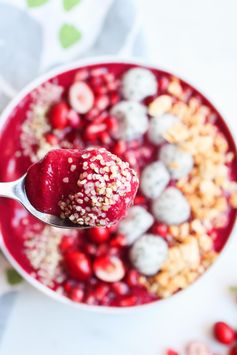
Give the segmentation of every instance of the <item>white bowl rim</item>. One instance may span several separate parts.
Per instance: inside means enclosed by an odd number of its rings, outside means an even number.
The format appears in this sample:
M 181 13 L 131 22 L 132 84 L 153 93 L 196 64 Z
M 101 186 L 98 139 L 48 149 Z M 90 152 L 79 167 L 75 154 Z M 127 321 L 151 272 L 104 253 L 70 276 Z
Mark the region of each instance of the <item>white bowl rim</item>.
M 84 311 L 89 311 L 94 313 L 109 314 L 119 314 L 136 313 L 158 305 L 169 302 L 176 298 L 176 299 L 189 291 L 192 286 L 195 285 L 203 280 L 210 270 L 213 269 L 223 254 L 224 250 L 237 229 L 237 221 L 236 217 L 234 223 L 227 240 L 223 248 L 216 261 L 196 280 L 185 289 L 181 290 L 167 298 L 141 305 L 125 307 L 113 307 L 93 305 L 89 305 L 81 303 L 77 303 L 62 295 L 50 289 L 38 281 L 32 276 L 24 270 L 21 266 L 15 259 L 9 251 L 4 242 L 0 227 L 0 248 L 5 256 L 17 271 L 26 281 L 44 294 L 55 300 Z M 23 88 L 10 102 L 3 111 L 0 116 L 0 132 L 4 127 L 5 123 L 15 107 L 23 100 L 25 96 L 45 82 L 56 76 L 68 71 L 90 65 L 101 65 L 111 63 L 116 63 L 136 65 L 166 72 L 184 81 L 194 88 L 210 102 L 220 115 L 223 118 L 223 116 L 213 100 L 209 98 L 206 94 L 190 81 L 168 69 L 162 67 L 150 61 L 131 57 L 127 58 L 125 57 L 113 56 L 107 55 L 109 56 L 98 56 L 85 59 L 76 60 L 72 62 L 61 65 L 45 73 L 40 75 Z M 225 120 L 223 119 L 226 126 L 230 133 L 230 135 L 234 141 L 233 133 L 230 129 Z

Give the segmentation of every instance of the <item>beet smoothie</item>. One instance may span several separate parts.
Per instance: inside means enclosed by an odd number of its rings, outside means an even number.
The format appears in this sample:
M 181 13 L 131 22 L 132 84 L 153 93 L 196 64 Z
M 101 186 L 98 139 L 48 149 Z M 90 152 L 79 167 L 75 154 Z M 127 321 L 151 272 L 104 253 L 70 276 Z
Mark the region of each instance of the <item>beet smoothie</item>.
M 101 147 L 116 155 L 134 169 L 141 183 L 132 207 L 130 203 L 136 191 L 137 179 L 126 197 L 128 191 L 103 214 L 104 227 L 93 227 L 87 230 L 61 230 L 41 224 L 31 216 L 15 201 L 0 198 L 0 213 L 1 231 L 5 245 L 22 268 L 41 283 L 72 301 L 94 305 L 124 307 L 140 305 L 171 296 L 190 285 L 212 265 L 228 239 L 235 220 L 237 203 L 236 149 L 233 140 L 222 118 L 213 106 L 198 92 L 188 84 L 166 72 L 130 64 L 112 63 L 89 66 L 68 71 L 50 79 L 28 94 L 16 107 L 2 131 L 0 139 L 1 160 L 0 165 L 0 181 L 11 181 L 23 175 L 32 163 L 36 163 L 48 153 L 46 160 L 40 163 L 41 172 L 33 166 L 29 171 L 30 181 L 41 178 L 38 187 L 30 183 L 27 188 L 32 200 L 43 211 L 54 212 L 68 218 L 78 218 L 74 211 L 78 208 L 86 209 L 86 205 L 74 203 L 74 199 L 67 198 L 79 192 L 71 187 L 77 186 L 78 178 L 74 175 L 80 160 L 73 152 Z M 53 177 L 52 170 L 54 158 L 60 166 L 58 173 L 60 184 Z M 124 174 L 120 171 L 123 180 L 117 179 L 115 170 L 112 183 L 127 184 L 127 169 Z M 80 180 L 88 183 L 95 172 L 84 170 Z M 89 156 L 83 159 L 84 167 L 92 163 Z M 64 157 L 57 157 L 57 149 L 64 149 Z M 117 223 L 106 227 L 108 220 Z M 110 186 L 105 197 L 110 198 Z M 123 211 L 129 206 L 126 216 Z M 91 191 L 87 184 L 87 194 Z M 99 186 L 102 190 L 104 195 L 104 186 Z M 88 198 L 92 200 L 94 192 Z

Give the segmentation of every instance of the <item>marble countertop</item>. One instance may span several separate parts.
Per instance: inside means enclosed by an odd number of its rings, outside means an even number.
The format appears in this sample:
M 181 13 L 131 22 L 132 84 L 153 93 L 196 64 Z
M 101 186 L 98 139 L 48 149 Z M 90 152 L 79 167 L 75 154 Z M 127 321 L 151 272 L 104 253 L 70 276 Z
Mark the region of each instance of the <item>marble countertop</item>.
M 68 306 L 59 304 L 41 294 L 29 285 L 25 285 L 17 298 L 9 318 L 0 349 L 0 355 L 66 355 L 161 355 L 168 346 L 178 349 L 188 340 L 195 339 L 206 340 L 211 344 L 209 329 L 213 322 L 220 319 L 228 322 L 236 327 L 236 318 L 237 304 L 228 290 L 229 286 L 237 283 L 237 229 L 218 261 L 202 278 L 186 291 L 170 299 L 136 313 L 115 315 L 106 315 L 82 312 Z M 173 1 L 139 0 L 137 4 L 141 11 L 147 47 L 147 58 L 157 65 L 179 74 L 190 81 L 204 92 L 222 112 L 233 132 L 237 132 L 237 44 L 236 40 L 237 26 L 236 18 L 237 2 L 233 0 L 226 2 L 219 0 L 201 0 L 197 2 L 186 0 Z M 225 354 L 224 348 L 212 344 L 220 354 Z

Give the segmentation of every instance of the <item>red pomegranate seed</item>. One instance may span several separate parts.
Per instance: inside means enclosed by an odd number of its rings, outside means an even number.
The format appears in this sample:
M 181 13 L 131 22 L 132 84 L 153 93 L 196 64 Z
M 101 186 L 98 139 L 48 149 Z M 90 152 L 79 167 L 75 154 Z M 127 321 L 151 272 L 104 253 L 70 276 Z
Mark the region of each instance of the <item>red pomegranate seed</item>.
M 159 90 L 163 92 L 167 90 L 169 83 L 169 79 L 165 77 L 162 77 L 159 81 Z
M 113 148 L 113 153 L 118 156 L 122 156 L 126 150 L 126 145 L 125 141 L 119 140 L 121 141 L 117 141 L 117 144 L 116 142 Z
M 120 83 L 117 79 L 116 81 L 111 82 L 107 84 L 107 87 L 109 91 L 116 91 L 119 87 Z
M 104 298 L 108 293 L 110 289 L 110 287 L 108 285 L 104 284 L 100 284 L 96 287 L 95 292 L 95 296 L 98 301 L 103 301 Z
M 68 118 L 67 116 L 68 121 L 68 124 L 73 128 L 79 128 L 80 124 L 80 117 L 74 110 L 70 110 L 68 113 Z
M 109 248 L 108 244 L 104 243 L 105 244 L 98 245 L 96 252 L 96 256 L 99 257 L 107 255 L 109 252 Z
M 97 303 L 97 301 L 94 293 L 92 292 L 86 297 L 85 302 L 86 304 L 91 305 L 96 305 Z
M 105 86 L 95 86 L 93 89 L 96 95 L 103 95 L 108 93 L 108 88 Z
M 111 133 L 116 132 L 116 131 L 118 127 L 117 119 L 115 117 L 109 116 L 106 121 L 106 124 L 108 129 Z
M 93 107 L 86 115 L 86 119 L 90 120 L 94 120 L 99 114 L 99 110 L 97 108 Z
M 137 195 L 134 200 L 134 205 L 144 205 L 146 202 L 146 200 L 144 196 L 138 195 Z
M 100 135 L 100 139 L 104 146 L 108 146 L 107 147 L 111 145 L 112 141 L 111 136 L 106 132 L 102 132 Z
M 119 301 L 119 305 L 122 307 L 127 307 L 135 305 L 137 303 L 137 299 L 136 296 L 132 295 L 132 296 L 125 297 Z
M 109 96 L 110 98 L 110 102 L 111 106 L 115 105 L 116 104 L 120 101 L 120 97 L 118 93 L 116 92 L 111 92 Z
M 99 76 L 104 77 L 106 75 L 107 71 L 107 69 L 102 67 L 100 68 L 96 68 L 91 70 L 90 73 L 92 77 L 101 77 Z
M 108 282 L 114 282 L 119 281 L 124 277 L 125 273 L 125 269 L 121 259 L 115 256 L 108 256 L 108 253 L 106 256 L 100 257 L 95 260 L 93 266 L 94 271 L 97 278 L 103 281 Z
M 107 120 L 108 114 L 107 112 L 101 112 L 94 118 L 93 123 L 94 124 L 99 124 L 105 122 L 106 118 Z
M 66 293 L 69 294 L 73 288 L 74 286 L 75 288 L 75 281 L 70 280 L 66 280 L 63 285 L 63 287 Z
M 91 240 L 96 243 L 99 244 L 103 243 L 108 240 L 110 236 L 110 232 L 109 228 L 95 227 L 88 229 L 88 233 Z
M 62 101 L 53 105 L 49 112 L 49 122 L 51 126 L 55 129 L 63 129 L 67 126 L 68 122 L 67 118 L 69 110 L 67 103 L 66 103 Z
M 133 269 L 129 270 L 126 276 L 126 282 L 127 282 L 129 286 L 135 286 L 139 285 L 139 276 L 140 276 L 137 270 Z
M 164 238 L 166 238 L 168 233 L 168 226 L 164 224 L 160 223 L 156 223 L 152 228 L 152 233 L 155 234 L 156 234 Z
M 85 69 L 81 69 L 77 71 L 75 76 L 74 81 L 83 81 L 88 79 L 89 77 L 89 71 Z
M 95 256 L 97 252 L 97 248 L 94 244 L 88 243 L 85 245 L 85 252 L 90 255 Z
M 91 135 L 96 135 L 106 130 L 106 124 L 103 123 L 99 124 L 93 124 L 93 123 L 89 125 L 86 130 L 86 134 Z
M 70 276 L 78 280 L 83 280 L 81 281 L 87 280 L 91 277 L 92 273 L 92 269 L 90 260 L 87 255 L 81 252 L 77 251 L 72 251 L 67 253 L 66 253 L 64 257 L 64 261 L 65 267 Z
M 129 290 L 129 289 L 128 285 L 124 282 L 119 281 L 121 282 L 116 282 L 112 284 L 112 287 L 114 291 L 117 295 L 122 296 L 128 294 Z
M 126 245 L 126 240 L 125 236 L 121 234 L 118 234 L 111 240 L 110 245 L 113 247 L 118 247 L 118 248 L 122 247 Z
M 69 298 L 75 302 L 82 302 L 84 297 L 84 290 L 80 287 L 76 286 L 72 288 L 69 294 Z
M 178 352 L 172 349 L 167 349 L 166 354 L 167 355 L 178 355 Z
M 59 245 L 59 248 L 62 253 L 65 253 L 69 251 L 74 249 L 75 247 L 75 238 L 70 236 L 63 236 Z
M 231 345 L 236 339 L 236 335 L 234 329 L 226 323 L 224 322 L 218 322 L 214 324 L 213 330 L 213 334 L 216 339 L 217 340 L 221 343 L 227 345 Z
M 45 138 L 47 142 L 48 143 L 53 146 L 57 145 L 58 143 L 58 138 L 52 133 L 46 133 L 45 136 Z
M 103 77 L 103 78 L 106 83 L 110 83 L 114 81 L 115 79 L 115 78 L 114 74 L 110 73 L 109 74 L 108 72 L 104 74 Z
M 104 110 L 109 106 L 110 102 L 109 97 L 106 95 L 103 94 L 96 96 L 94 104 L 94 107 L 98 109 L 99 111 L 103 111 Z
M 228 354 L 229 355 L 237 355 L 237 344 L 235 344 L 230 350 Z

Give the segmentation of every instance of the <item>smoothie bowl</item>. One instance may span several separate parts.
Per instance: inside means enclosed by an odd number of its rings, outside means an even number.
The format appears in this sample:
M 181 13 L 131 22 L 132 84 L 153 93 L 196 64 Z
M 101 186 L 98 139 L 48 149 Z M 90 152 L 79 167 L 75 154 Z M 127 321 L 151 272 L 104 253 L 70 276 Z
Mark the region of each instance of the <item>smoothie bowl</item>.
M 134 62 L 118 60 L 83 62 L 67 66 L 47 75 L 29 86 L 7 107 L 0 119 L 0 149 L 1 153 L 0 170 L 0 181 L 13 181 L 23 175 L 32 163 L 37 162 L 51 150 L 60 148 L 79 149 L 90 147 L 103 147 L 129 163 L 139 176 L 140 184 L 133 206 L 129 208 L 126 216 L 117 224 L 107 228 L 98 227 L 82 230 L 63 230 L 44 225 L 27 213 L 21 205 L 14 201 L 0 198 L 1 245 L 4 252 L 19 272 L 36 287 L 58 300 L 91 309 L 104 309 L 110 307 L 134 307 L 160 301 L 185 289 L 201 276 L 215 261 L 230 236 L 236 218 L 237 194 L 236 148 L 231 135 L 222 117 L 209 101 L 189 84 L 170 73 Z

